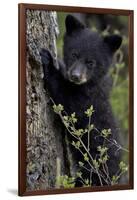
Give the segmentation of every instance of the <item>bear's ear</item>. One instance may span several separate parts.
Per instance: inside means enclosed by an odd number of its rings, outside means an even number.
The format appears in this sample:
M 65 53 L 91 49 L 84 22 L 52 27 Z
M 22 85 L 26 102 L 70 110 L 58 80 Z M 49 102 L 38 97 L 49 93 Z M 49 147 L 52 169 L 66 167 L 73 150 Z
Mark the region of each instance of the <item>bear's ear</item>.
M 67 15 L 65 22 L 66 27 L 66 31 L 69 35 L 70 34 L 74 31 L 78 30 L 86 28 L 85 27 L 85 25 L 80 22 L 77 18 L 71 15 Z
M 122 37 L 119 35 L 112 35 L 110 36 L 105 36 L 104 38 L 104 42 L 107 44 L 113 54 L 118 48 L 119 48 L 122 42 Z

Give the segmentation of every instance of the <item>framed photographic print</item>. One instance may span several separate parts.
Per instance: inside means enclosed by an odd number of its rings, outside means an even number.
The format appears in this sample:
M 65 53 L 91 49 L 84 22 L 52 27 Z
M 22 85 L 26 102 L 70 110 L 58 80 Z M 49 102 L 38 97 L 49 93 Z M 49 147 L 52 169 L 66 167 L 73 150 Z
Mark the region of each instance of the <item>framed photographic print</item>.
M 19 4 L 19 196 L 67 193 L 119 190 L 129 189 L 133 189 L 133 10 L 128 10 L 93 8 L 76 7 L 29 4 Z

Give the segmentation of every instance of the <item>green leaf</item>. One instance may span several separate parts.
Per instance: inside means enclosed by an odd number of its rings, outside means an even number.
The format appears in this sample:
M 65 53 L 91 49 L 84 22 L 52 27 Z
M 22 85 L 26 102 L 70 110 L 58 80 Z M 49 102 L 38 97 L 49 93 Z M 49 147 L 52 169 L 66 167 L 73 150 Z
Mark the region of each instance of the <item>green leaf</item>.
M 80 167 L 83 167 L 84 165 L 84 163 L 80 161 L 78 162 Z
M 86 117 L 91 117 L 94 111 L 93 106 L 92 104 L 90 107 L 90 108 L 85 111 L 85 114 L 88 116 Z
M 126 172 L 128 169 L 127 165 L 122 161 L 119 163 L 119 167 L 122 172 Z
M 103 136 L 103 137 L 107 137 L 112 134 L 111 131 L 111 129 L 103 129 L 101 133 Z
M 119 178 L 119 176 L 117 176 L 113 175 L 112 178 L 112 185 L 117 183 L 117 182 Z
M 72 144 L 75 148 L 76 144 L 73 140 L 71 144 Z
M 107 154 L 101 159 L 103 159 L 103 163 L 104 163 L 108 160 L 109 156 Z
M 64 122 L 65 127 L 68 128 L 69 127 L 69 123 L 68 122 Z
M 77 172 L 76 175 L 77 177 L 82 178 L 82 172 Z
M 109 149 L 106 147 L 104 147 L 98 146 L 97 149 L 100 153 L 101 158 L 107 151 Z
M 84 180 L 86 185 L 89 185 L 89 179 L 86 179 Z
M 85 161 L 89 161 L 89 158 L 86 152 L 84 155 L 84 159 Z
M 77 121 L 76 115 L 74 111 L 74 114 L 73 112 L 69 118 L 69 121 L 73 123 L 76 123 Z
M 88 127 L 89 132 L 94 129 L 94 124 L 90 124 Z
M 98 159 L 99 163 L 106 163 L 106 162 L 108 159 L 109 158 L 107 154 L 106 155 Z
M 71 117 L 74 118 L 76 116 L 75 112 L 71 114 Z
M 125 67 L 125 63 L 123 62 L 121 63 L 116 63 L 115 67 L 116 65 L 116 69 L 117 68 L 120 70 L 124 68 Z
M 62 111 L 64 110 L 64 108 L 61 104 L 55 105 L 54 103 L 53 108 L 54 112 L 58 114 Z
M 63 116 L 63 119 L 66 121 L 68 121 L 68 116 Z
M 74 142 L 73 140 L 71 144 L 77 149 L 79 149 L 81 145 L 80 142 L 81 141 Z
M 80 145 L 80 141 L 77 141 L 76 144 L 76 148 L 79 149 Z
M 88 129 L 86 129 L 85 128 L 84 133 L 87 133 L 88 131 Z
M 94 166 L 97 170 L 99 167 L 99 162 L 95 159 L 94 158 L 93 163 Z
M 83 135 L 84 131 L 83 129 L 80 129 L 76 130 L 72 133 L 75 135 L 79 137 Z
M 74 188 L 75 186 L 75 181 L 74 183 L 75 178 L 73 177 L 69 177 L 66 175 L 64 176 L 58 176 L 56 179 L 56 183 L 59 188 L 63 188 L 61 187 L 66 188 Z

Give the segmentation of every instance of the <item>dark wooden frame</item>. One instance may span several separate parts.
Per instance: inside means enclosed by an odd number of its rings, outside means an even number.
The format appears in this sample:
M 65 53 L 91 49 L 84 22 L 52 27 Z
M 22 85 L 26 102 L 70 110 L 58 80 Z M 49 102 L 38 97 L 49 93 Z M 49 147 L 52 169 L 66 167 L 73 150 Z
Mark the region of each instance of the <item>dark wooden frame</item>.
M 133 132 L 133 82 L 134 84 L 133 75 L 133 53 L 134 44 L 133 46 L 134 41 L 133 34 L 133 17 L 134 15 L 133 10 L 106 9 L 102 8 L 89 8 L 79 7 L 59 6 L 53 5 L 31 4 L 18 4 L 19 12 L 19 21 L 18 19 L 19 25 L 19 65 L 19 143 L 18 154 L 19 162 L 18 169 L 19 173 L 18 188 L 18 193 L 20 196 L 37 195 L 55 194 L 64 193 L 70 193 L 100 191 L 122 190 L 133 189 L 134 185 L 134 177 L 133 156 L 134 150 L 133 152 L 134 147 Z M 123 15 L 129 17 L 129 153 L 129 184 L 116 185 L 112 186 L 100 186 L 83 188 L 61 189 L 52 189 L 44 190 L 30 191 L 26 192 L 26 66 L 26 34 L 25 36 L 26 30 L 26 9 L 46 10 L 50 10 L 72 12 L 81 12 L 100 14 L 106 14 Z

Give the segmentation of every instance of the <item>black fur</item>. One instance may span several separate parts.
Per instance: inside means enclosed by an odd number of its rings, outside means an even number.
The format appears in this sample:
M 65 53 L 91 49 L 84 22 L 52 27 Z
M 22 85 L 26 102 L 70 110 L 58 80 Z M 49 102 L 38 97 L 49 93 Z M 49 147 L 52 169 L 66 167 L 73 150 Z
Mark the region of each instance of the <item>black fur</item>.
M 92 104 L 95 111 L 92 117 L 92 122 L 99 131 L 103 129 L 111 129 L 113 134 L 109 137 L 119 141 L 118 129 L 114 119 L 109 101 L 109 91 L 111 87 L 111 81 L 108 75 L 108 70 L 111 64 L 113 55 L 120 46 L 123 39 L 119 35 L 108 36 L 104 38 L 99 36 L 97 33 L 93 33 L 74 17 L 69 14 L 66 18 L 66 33 L 64 37 L 64 61 L 59 62 L 59 69 L 56 68 L 53 63 L 53 59 L 49 51 L 43 48 L 40 53 L 43 65 L 44 70 L 44 74 L 46 85 L 49 91 L 51 96 L 56 104 L 63 104 L 65 111 L 69 114 L 75 112 L 78 119 L 77 128 L 85 128 L 88 124 L 88 120 L 84 113 Z M 109 157 L 108 165 L 110 177 L 117 172 L 120 156 L 119 154 L 116 154 L 116 148 L 112 144 L 109 148 Z M 103 144 L 103 138 L 99 137 L 95 137 L 99 134 L 94 130 L 91 135 L 90 141 L 90 152 L 94 159 L 97 154 L 97 147 Z M 92 180 L 92 185 L 100 185 L 100 183 L 97 175 L 93 173 Z M 75 149 L 73 149 L 75 155 L 75 159 L 79 161 L 83 159 L 80 153 Z M 83 171 L 84 178 L 88 178 L 89 174 Z M 87 144 L 87 138 L 84 138 L 84 143 Z M 76 182 L 76 186 L 80 186 L 80 184 Z M 72 140 L 71 136 L 69 140 Z M 104 181 L 103 184 L 107 184 Z

